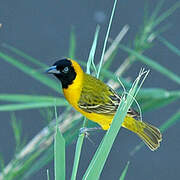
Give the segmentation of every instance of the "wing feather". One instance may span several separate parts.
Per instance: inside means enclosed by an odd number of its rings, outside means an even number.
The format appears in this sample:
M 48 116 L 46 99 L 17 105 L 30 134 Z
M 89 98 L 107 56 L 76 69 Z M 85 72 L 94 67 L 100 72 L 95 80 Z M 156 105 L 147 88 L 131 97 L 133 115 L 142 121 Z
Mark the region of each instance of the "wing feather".
M 116 111 L 120 102 L 120 96 L 116 94 L 116 92 L 108 86 L 99 80 L 91 76 L 87 75 L 86 74 L 86 79 L 83 85 L 80 98 L 78 102 L 78 106 L 85 111 L 91 113 L 106 114 L 110 115 L 111 114 L 115 114 Z
M 86 74 L 86 77 L 85 77 L 83 86 L 78 104 L 79 108 L 80 108 L 86 112 L 91 113 L 104 114 L 109 115 L 113 115 L 115 114 L 120 103 L 121 97 L 110 87 L 104 83 L 97 79 L 93 77 Z M 134 110 L 130 108 L 128 112 L 128 115 L 137 119 L 139 119 L 139 113 Z

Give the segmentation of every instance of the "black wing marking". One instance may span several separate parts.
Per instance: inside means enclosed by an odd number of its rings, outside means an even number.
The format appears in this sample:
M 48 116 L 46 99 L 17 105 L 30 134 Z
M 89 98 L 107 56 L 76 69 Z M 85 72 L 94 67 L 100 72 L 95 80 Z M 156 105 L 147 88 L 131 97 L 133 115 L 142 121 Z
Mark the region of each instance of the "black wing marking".
M 94 113 L 111 115 L 115 114 L 116 111 L 120 102 L 120 96 L 117 95 L 114 90 L 113 90 L 109 87 L 108 86 L 108 91 L 105 90 L 105 92 L 99 93 L 95 91 L 92 91 L 88 90 L 85 88 L 82 89 L 81 97 L 78 103 L 78 106 L 83 110 L 90 113 Z
M 121 97 L 111 88 L 102 82 L 95 78 L 91 76 L 87 75 L 88 77 L 86 80 L 82 89 L 80 98 L 78 102 L 78 106 L 84 111 L 90 113 L 104 114 L 109 115 L 113 115 L 115 114 L 120 103 Z M 130 108 L 128 111 L 128 116 L 130 116 L 137 119 L 141 119 L 139 117 L 139 113 L 134 110 Z
M 135 110 L 131 108 L 130 108 L 127 113 L 128 115 L 129 116 L 130 116 L 136 119 L 136 120 L 140 120 L 140 114 Z

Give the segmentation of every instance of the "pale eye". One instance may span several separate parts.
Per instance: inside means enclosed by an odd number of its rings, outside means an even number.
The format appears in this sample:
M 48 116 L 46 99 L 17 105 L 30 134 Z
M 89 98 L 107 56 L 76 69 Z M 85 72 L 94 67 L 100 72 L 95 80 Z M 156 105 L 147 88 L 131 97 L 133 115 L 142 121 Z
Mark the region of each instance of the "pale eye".
M 67 73 L 69 70 L 68 66 L 67 68 L 66 66 L 63 70 L 64 73 Z

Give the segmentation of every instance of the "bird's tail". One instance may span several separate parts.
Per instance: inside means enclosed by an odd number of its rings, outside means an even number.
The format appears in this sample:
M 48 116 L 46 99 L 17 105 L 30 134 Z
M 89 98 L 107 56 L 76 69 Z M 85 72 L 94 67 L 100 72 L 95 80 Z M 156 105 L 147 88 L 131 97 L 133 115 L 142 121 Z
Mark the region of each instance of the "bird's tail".
M 129 116 L 127 116 L 124 121 L 122 125 L 124 127 L 130 130 L 138 135 L 144 142 L 152 151 L 156 150 L 160 145 L 160 143 L 162 140 L 162 135 L 159 129 L 145 122 L 143 122 L 139 120 L 137 120 Z

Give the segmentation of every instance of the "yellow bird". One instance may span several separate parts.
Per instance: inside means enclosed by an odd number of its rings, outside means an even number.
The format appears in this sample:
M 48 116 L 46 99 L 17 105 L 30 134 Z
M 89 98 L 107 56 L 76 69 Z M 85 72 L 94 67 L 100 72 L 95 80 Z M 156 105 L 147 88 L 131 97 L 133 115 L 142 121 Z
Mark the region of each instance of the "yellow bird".
M 110 126 L 117 109 L 120 102 L 121 98 L 113 89 L 98 79 L 94 77 L 83 72 L 83 71 L 79 64 L 75 61 L 71 59 L 66 58 L 56 61 L 54 65 L 47 70 L 48 73 L 53 74 L 61 81 L 63 92 L 65 97 L 70 104 L 78 111 L 90 120 L 91 120 L 97 123 L 101 126 L 103 130 L 108 130 Z M 145 143 L 152 151 L 156 150 L 159 146 L 162 139 L 162 135 L 158 128 L 154 127 L 154 126 L 139 120 L 139 115 L 134 109 L 129 109 L 127 114 L 122 125 L 122 127 L 126 128 L 131 131 L 137 134 Z

